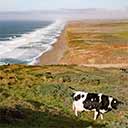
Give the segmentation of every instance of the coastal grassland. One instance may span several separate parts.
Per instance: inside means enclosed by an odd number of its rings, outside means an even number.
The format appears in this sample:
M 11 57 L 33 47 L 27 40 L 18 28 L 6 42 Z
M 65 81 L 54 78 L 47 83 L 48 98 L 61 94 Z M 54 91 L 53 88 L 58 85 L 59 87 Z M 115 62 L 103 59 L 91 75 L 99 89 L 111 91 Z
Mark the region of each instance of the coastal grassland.
M 128 128 L 128 89 L 127 85 L 128 79 L 128 69 L 122 68 L 121 69 L 117 68 L 104 68 L 102 69 L 85 67 L 73 65 L 64 66 L 66 65 L 46 66 L 36 66 L 14 65 L 8 65 L 6 66 L 0 66 L 0 128 L 86 128 L 84 127 L 91 128 Z M 93 121 L 93 112 L 85 112 L 80 114 L 78 118 L 76 118 L 72 110 L 72 97 L 71 99 L 72 90 L 69 89 L 69 85 L 77 90 L 85 90 L 83 91 L 102 93 L 113 96 L 118 99 L 124 102 L 124 105 L 120 106 L 116 112 L 115 110 L 106 114 L 105 114 L 103 122 L 99 118 L 97 121 Z
M 63 58 L 61 59 L 60 64 L 127 64 L 128 62 L 128 21 L 98 21 L 92 22 L 78 21 L 74 22 L 70 22 L 67 27 L 67 40 L 68 50 L 65 54 Z

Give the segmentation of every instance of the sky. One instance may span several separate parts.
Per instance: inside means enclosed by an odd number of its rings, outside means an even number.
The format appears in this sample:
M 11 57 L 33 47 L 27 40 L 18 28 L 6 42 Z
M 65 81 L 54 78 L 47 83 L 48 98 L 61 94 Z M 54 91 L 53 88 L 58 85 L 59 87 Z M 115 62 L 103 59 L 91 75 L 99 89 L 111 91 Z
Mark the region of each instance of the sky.
M 0 0 L 0 11 L 23 11 L 40 10 L 44 10 L 49 9 L 47 10 L 56 9 L 77 9 L 94 8 L 101 8 L 114 9 L 118 9 L 127 8 L 128 6 L 128 0 Z

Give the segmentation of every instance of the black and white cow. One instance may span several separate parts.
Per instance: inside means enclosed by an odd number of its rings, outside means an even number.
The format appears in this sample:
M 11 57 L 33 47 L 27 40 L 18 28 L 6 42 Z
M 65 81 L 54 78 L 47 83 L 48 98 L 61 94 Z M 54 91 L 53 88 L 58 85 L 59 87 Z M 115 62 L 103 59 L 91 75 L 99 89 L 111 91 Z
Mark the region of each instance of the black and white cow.
M 94 119 L 95 121 L 98 117 L 98 116 L 102 117 L 100 118 L 103 119 L 103 114 L 108 112 L 112 110 L 113 109 L 117 109 L 117 107 L 120 103 L 121 104 L 123 103 L 119 101 L 111 96 L 108 96 L 101 93 L 98 94 L 94 93 L 90 93 L 79 91 L 75 91 L 75 94 L 74 92 L 72 96 L 73 98 L 73 111 L 74 111 L 76 116 L 78 116 L 78 112 L 87 111 L 94 111 Z

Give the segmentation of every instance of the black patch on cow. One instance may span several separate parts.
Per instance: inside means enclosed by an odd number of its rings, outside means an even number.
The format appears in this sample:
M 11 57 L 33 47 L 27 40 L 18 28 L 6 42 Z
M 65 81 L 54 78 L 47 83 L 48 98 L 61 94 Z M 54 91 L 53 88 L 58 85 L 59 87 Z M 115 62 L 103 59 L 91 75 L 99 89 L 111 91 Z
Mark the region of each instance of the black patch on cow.
M 90 101 L 85 101 L 87 100 L 83 101 L 83 107 L 88 110 L 92 110 L 92 105 Z
M 84 108 L 88 110 L 96 109 L 96 111 L 102 110 L 106 110 L 106 112 L 113 110 L 110 108 L 108 108 L 109 104 L 109 96 L 103 95 L 101 97 L 101 101 L 99 104 L 99 98 L 98 94 L 94 93 L 88 93 L 87 97 L 86 97 L 85 101 L 83 101 Z
M 113 99 L 111 103 L 111 105 L 113 109 L 117 109 L 118 105 L 122 103 L 123 102 L 118 101 L 117 99 Z
M 100 109 L 102 110 L 104 110 L 102 109 L 107 110 L 109 111 L 111 110 L 108 110 L 109 102 L 109 97 L 105 95 L 102 95 L 101 98 Z
M 96 111 L 99 105 L 99 103 L 98 102 L 86 101 L 86 99 L 83 103 L 85 109 L 89 110 L 96 109 Z
M 98 94 L 94 93 L 88 93 L 86 99 L 86 101 L 99 102 L 99 98 Z
M 84 107 L 85 109 L 90 110 L 99 108 L 99 98 L 98 94 L 94 93 L 88 93 L 86 98 L 83 102 Z
M 84 95 L 82 95 L 82 98 L 84 98 Z
M 77 101 L 81 98 L 80 94 L 76 96 L 75 96 L 74 100 Z

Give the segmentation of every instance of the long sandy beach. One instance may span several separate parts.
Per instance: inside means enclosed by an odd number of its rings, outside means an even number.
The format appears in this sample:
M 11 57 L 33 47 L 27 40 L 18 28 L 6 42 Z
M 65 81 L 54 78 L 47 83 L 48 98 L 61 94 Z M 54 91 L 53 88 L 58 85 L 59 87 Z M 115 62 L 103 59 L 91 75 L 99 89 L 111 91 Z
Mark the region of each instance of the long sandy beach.
M 52 46 L 52 49 L 43 54 L 40 58 L 39 65 L 47 65 L 58 64 L 61 59 L 66 51 L 67 50 L 66 35 L 66 26 L 57 40 Z

